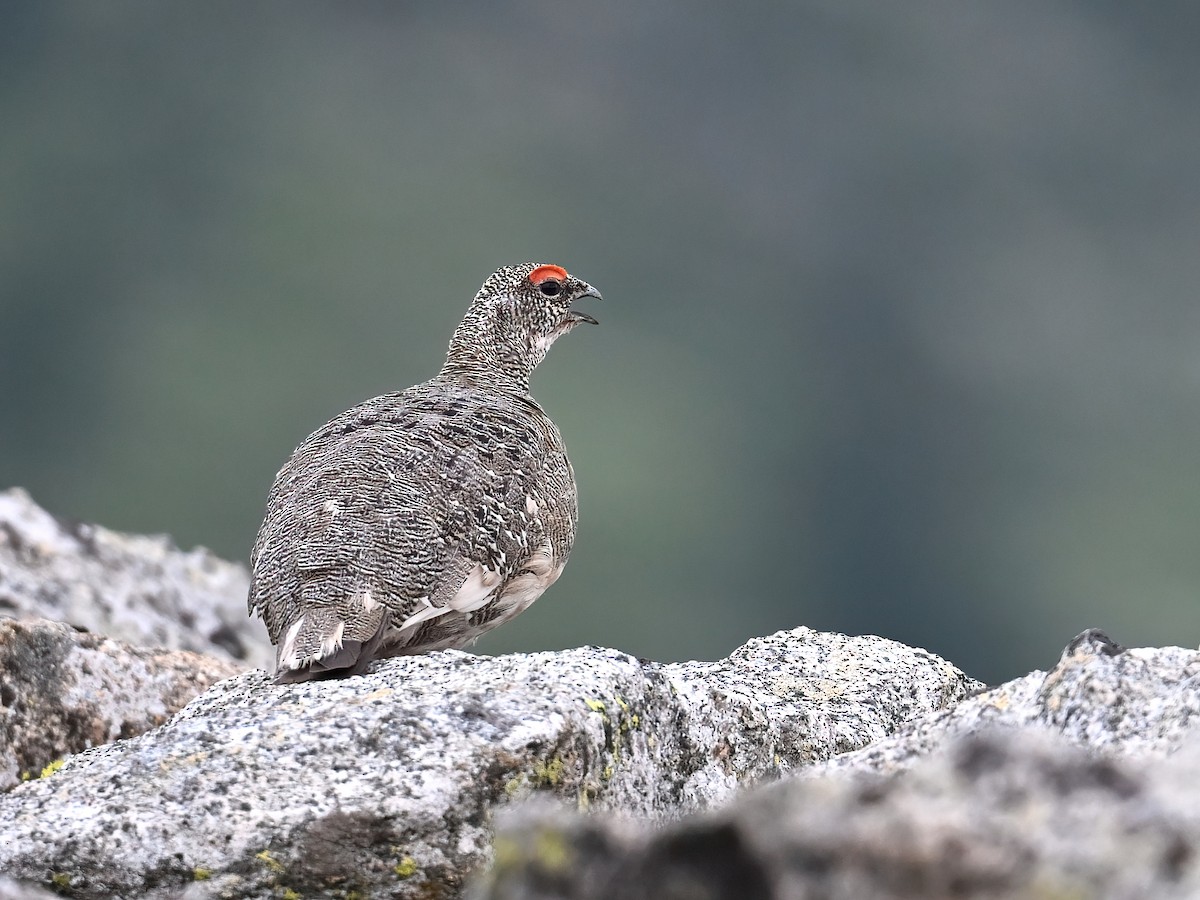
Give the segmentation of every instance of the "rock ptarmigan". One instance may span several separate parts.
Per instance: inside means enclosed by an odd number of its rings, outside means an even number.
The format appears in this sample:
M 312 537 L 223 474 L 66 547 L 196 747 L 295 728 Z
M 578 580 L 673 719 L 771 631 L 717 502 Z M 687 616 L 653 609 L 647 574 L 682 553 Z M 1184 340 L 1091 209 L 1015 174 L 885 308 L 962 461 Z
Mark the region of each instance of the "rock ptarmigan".
M 372 659 L 466 645 L 524 610 L 558 578 L 572 549 L 577 521 L 577 485 L 558 429 L 529 394 L 529 377 L 555 340 L 581 323 L 597 321 L 572 306 L 578 298 L 600 298 L 599 292 L 558 266 L 528 263 L 499 269 L 485 281 L 453 335 L 444 367 L 435 378 L 403 391 L 384 394 L 347 410 L 307 437 L 275 478 L 251 558 L 250 613 L 260 615 L 277 650 L 277 683 L 360 674 Z

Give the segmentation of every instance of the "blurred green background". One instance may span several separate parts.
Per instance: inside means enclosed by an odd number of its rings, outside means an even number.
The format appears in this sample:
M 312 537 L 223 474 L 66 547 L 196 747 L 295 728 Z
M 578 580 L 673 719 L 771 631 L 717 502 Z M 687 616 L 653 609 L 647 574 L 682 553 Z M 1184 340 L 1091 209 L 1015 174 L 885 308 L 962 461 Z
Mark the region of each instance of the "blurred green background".
M 522 618 L 480 642 L 490 652 L 601 644 L 660 659 L 720 657 L 750 636 L 796 625 L 887 636 L 938 652 L 987 681 L 1050 665 L 1075 632 L 1097 625 L 1129 645 L 1200 642 L 1200 416 L 1200 60 L 1197 4 L 792 2 L 751 4 L 487 2 L 27 2 L 0 11 L 0 483 L 23 485 L 52 512 L 126 530 L 160 532 L 245 560 L 275 471 L 304 435 L 352 402 L 431 377 L 471 296 L 496 265 L 530 259 L 561 264 L 604 291 L 600 324 L 560 342 L 534 377 L 534 393 L 562 427 L 581 487 L 577 550 L 562 580 Z

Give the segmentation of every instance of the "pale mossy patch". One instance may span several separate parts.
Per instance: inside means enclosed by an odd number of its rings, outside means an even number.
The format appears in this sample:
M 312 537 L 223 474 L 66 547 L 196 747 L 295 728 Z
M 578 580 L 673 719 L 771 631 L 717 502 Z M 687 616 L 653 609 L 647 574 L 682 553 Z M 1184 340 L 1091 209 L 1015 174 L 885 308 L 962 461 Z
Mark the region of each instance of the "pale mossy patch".
M 527 795 L 533 790 L 541 790 L 557 788 L 562 783 L 566 769 L 566 762 L 560 757 L 556 756 L 548 760 L 535 760 L 531 772 L 520 772 L 507 779 L 504 784 L 504 793 L 509 799 Z
M 418 870 L 418 865 L 413 857 L 405 856 L 394 866 L 393 870 L 398 878 L 405 879 L 412 877 Z
M 558 786 L 562 779 L 565 765 L 562 759 L 557 756 L 548 761 L 536 761 L 534 768 L 534 782 L 540 786 Z
M 551 826 L 539 829 L 531 841 L 527 843 L 504 835 L 498 836 L 494 844 L 493 866 L 496 871 L 510 870 L 532 864 L 542 871 L 549 874 L 566 872 L 573 863 L 575 852 L 562 832 Z
M 493 867 L 497 872 L 515 868 L 523 862 L 524 858 L 520 844 L 516 839 L 504 834 L 500 834 L 495 837 L 493 848 Z
M 50 763 L 41 769 L 36 778 L 46 778 L 56 773 L 65 765 L 66 759 L 60 758 Z M 19 777 L 21 782 L 27 782 L 34 779 L 32 771 L 22 771 Z
M 562 832 L 552 829 L 543 829 L 537 834 L 534 844 L 534 852 L 537 860 L 545 871 L 552 872 L 562 872 L 566 871 L 574 854 Z
M 624 696 L 614 693 L 610 702 L 596 698 L 584 698 L 584 703 L 589 710 L 599 715 L 605 727 L 606 739 L 605 749 L 609 758 L 599 773 L 600 782 L 606 784 L 612 780 L 625 752 L 631 732 L 639 731 L 641 726 L 641 716 Z M 580 808 L 587 808 L 598 793 L 600 788 L 593 786 L 582 789 L 579 798 Z M 646 735 L 646 745 L 652 750 L 657 748 L 657 740 L 654 734 Z
M 265 849 L 255 855 L 255 857 L 264 863 L 270 871 L 277 873 L 283 872 L 285 867 L 281 862 L 273 857 L 269 850 Z
M 577 793 L 577 807 L 580 812 L 590 809 L 592 803 L 599 795 L 599 788 L 592 785 L 582 785 Z

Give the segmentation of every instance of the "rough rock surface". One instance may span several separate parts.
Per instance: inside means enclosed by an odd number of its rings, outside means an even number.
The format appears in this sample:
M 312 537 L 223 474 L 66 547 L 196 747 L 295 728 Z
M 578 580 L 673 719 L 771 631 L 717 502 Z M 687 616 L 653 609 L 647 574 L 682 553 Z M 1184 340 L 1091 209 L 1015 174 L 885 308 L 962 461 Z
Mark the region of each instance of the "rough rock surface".
M 364 678 L 274 687 L 264 672 L 247 672 L 214 685 L 159 728 L 174 709 L 216 680 L 269 660 L 268 646 L 243 613 L 247 573 L 200 550 L 182 554 L 167 541 L 59 522 L 17 490 L 0 493 L 0 790 L 0 879 L 0 900 L 61 895 L 84 897 L 460 897 L 474 872 L 479 900 L 887 898 L 1200 898 L 1200 652 L 1175 648 L 1125 650 L 1094 630 L 1078 636 L 1053 668 L 986 690 L 938 657 L 878 638 L 852 638 L 800 629 L 754 640 L 721 662 L 657 665 L 602 648 L 490 659 L 452 651 L 386 661 Z M 228 660 L 169 650 L 132 649 L 78 627 L 145 644 L 208 651 Z M 503 806 L 504 825 L 492 851 L 493 813 Z M 46 614 L 77 625 L 32 620 Z
M 552 810 L 528 808 L 511 813 L 496 840 L 496 867 L 472 895 L 478 900 L 662 900 L 798 900 L 817 896 L 826 900 L 939 900 L 943 898 L 1152 898 L 1164 900 L 1200 897 L 1200 754 L 1195 747 L 1155 766 L 1109 759 L 1037 730 L 999 728 L 956 739 L 899 775 L 792 779 L 755 791 L 721 811 L 656 831 Z
M 170 716 L 218 680 L 238 674 L 240 665 L 187 651 L 158 651 L 130 647 L 97 635 L 79 632 L 64 623 L 0 619 L 0 790 L 5 790 L 58 764 L 65 755 L 141 733 L 164 723 Z
M 135 645 L 191 650 L 243 662 L 246 667 L 269 665 L 273 654 L 260 628 L 246 617 L 248 574 L 243 566 L 224 562 L 203 548 L 182 552 L 166 537 L 123 534 L 95 525 L 59 520 L 38 506 L 25 491 L 15 488 L 0 493 L 0 616 L 19 619 L 40 618 L 61 621 Z
M 0 900 L 52 900 L 56 895 L 50 891 L 44 890 L 33 885 L 25 883 L 0 875 Z
M 495 864 L 474 895 L 489 900 L 689 898 L 723 900 L 926 898 L 1200 898 L 1200 652 L 1175 648 L 1123 650 L 1098 632 L 1086 632 L 1069 645 L 1057 666 L 974 696 L 951 710 L 915 720 L 882 742 L 806 769 L 801 776 L 762 787 L 716 813 L 695 816 L 665 828 L 570 815 L 560 808 L 515 810 L 496 838 Z
M 1184 736 L 1200 725 L 1200 651 L 1176 647 L 1124 649 L 1098 630 L 1088 630 L 1072 640 L 1051 672 L 1038 671 L 978 694 L 944 712 L 911 721 L 887 738 L 857 752 L 845 754 L 803 773 L 816 778 L 836 769 L 889 772 L 906 767 L 954 737 L 974 733 L 989 724 L 1046 729 L 1060 734 L 1073 743 L 1115 755 L 1161 757 L 1179 748 Z
M 878 638 L 852 638 L 800 629 L 751 641 L 723 662 L 659 665 L 600 648 L 489 658 L 453 651 L 387 660 L 363 678 L 273 686 L 264 672 L 247 673 L 214 686 L 160 729 L 74 756 L 57 772 L 0 796 L 0 870 L 81 897 L 135 896 L 174 897 L 188 884 L 188 896 L 270 897 L 284 894 L 344 896 L 351 892 L 414 898 L 459 896 L 466 876 L 489 859 L 493 808 L 543 791 L 575 805 L 659 818 L 721 804 L 741 787 L 879 740 L 909 719 L 949 707 L 975 686 L 956 669 L 933 655 Z

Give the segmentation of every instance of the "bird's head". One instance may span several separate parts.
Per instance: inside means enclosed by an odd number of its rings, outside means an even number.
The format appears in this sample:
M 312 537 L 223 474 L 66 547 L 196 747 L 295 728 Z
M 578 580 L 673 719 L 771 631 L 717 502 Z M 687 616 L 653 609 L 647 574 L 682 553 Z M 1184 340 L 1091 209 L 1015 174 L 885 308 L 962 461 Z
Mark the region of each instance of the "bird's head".
M 568 274 L 566 270 L 556 265 L 527 263 L 500 268 L 485 281 L 452 338 L 443 374 L 478 382 L 510 381 L 527 390 L 529 375 L 544 358 L 552 343 L 581 323 L 598 324 L 595 318 L 574 308 L 574 301 L 586 297 L 601 299 L 599 292 L 583 281 Z

